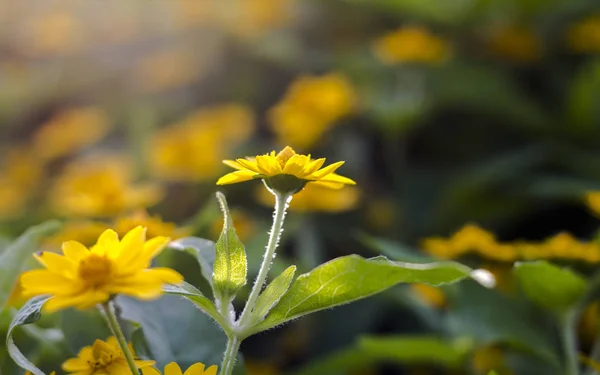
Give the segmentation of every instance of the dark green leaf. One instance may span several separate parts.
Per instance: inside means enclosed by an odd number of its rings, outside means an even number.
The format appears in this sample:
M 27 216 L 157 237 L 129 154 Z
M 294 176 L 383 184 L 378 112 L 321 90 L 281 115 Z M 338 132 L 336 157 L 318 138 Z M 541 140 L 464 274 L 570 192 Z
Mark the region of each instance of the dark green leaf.
M 202 311 L 208 315 L 223 327 L 226 326 L 222 316 L 218 311 L 213 302 L 206 297 L 196 288 L 190 284 L 184 282 L 179 285 L 173 285 L 167 284 L 163 286 L 163 290 L 167 293 L 173 295 L 178 295 L 183 297 L 190 301 Z

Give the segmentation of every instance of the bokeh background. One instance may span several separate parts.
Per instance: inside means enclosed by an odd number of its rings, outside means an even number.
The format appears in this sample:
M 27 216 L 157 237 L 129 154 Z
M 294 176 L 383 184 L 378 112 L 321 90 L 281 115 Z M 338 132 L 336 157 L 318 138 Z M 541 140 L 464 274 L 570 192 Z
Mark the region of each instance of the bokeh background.
M 594 240 L 600 208 L 600 128 L 600 4 L 594 0 L 145 0 L 39 0 L 3 3 L 0 18 L 0 243 L 6 243 L 31 225 L 56 216 L 66 222 L 61 232 L 45 241 L 44 250 L 55 250 L 68 238 L 90 244 L 109 226 L 123 233 L 137 224 L 148 225 L 150 234 L 177 238 L 193 235 L 216 240 L 222 223 L 214 195 L 216 179 L 228 170 L 220 160 L 264 153 L 290 144 L 296 151 L 346 162 L 339 173 L 357 180 L 357 186 L 334 191 L 308 187 L 294 199 L 273 273 L 293 263 L 304 273 L 329 258 L 354 253 L 369 256 L 383 254 L 395 260 L 454 259 L 495 272 L 499 287 L 489 292 L 471 282 L 435 289 L 425 286 L 397 287 L 381 295 L 333 310 L 322 312 L 248 340 L 242 347 L 249 374 L 485 374 L 493 368 L 500 374 L 561 374 L 559 341 L 546 313 L 522 298 L 512 279 L 511 263 L 526 259 L 548 259 L 589 274 L 600 261 L 600 249 Z M 220 188 L 227 195 L 239 236 L 246 242 L 251 272 L 256 273 L 270 222 L 271 200 L 259 181 Z M 62 332 L 52 327 L 55 320 L 19 333 L 17 340 L 35 361 L 50 370 L 91 342 L 76 334 L 90 323 L 73 310 L 60 318 Z M 591 304 L 580 323 L 580 351 L 589 352 L 596 330 L 597 306 Z M 206 289 L 195 265 L 183 254 L 167 254 L 159 261 L 176 266 L 193 283 Z M 0 367 L 5 374 L 20 373 L 1 350 Z M 208 334 L 194 340 L 209 342 L 218 338 Z

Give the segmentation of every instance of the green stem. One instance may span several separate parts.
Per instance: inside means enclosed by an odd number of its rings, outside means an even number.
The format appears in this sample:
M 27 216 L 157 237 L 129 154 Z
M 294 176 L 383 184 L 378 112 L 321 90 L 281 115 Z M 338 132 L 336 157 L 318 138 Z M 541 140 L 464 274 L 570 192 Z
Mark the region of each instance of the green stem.
M 275 194 L 276 199 L 274 211 L 274 217 L 269 239 L 264 256 L 263 261 L 249 297 L 239 320 L 239 327 L 244 328 L 244 325 L 251 315 L 251 313 L 255 306 L 256 301 L 266 280 L 268 272 L 275 254 L 275 251 L 278 245 L 286 212 L 287 207 L 292 197 L 291 195 L 284 194 L 277 192 Z
M 231 375 L 235 366 L 235 363 L 241 342 L 235 335 L 231 336 L 228 336 L 228 340 L 226 349 L 222 363 L 221 368 L 220 375 Z
M 600 335 L 597 335 L 594 342 L 592 349 L 590 353 L 589 358 L 593 361 L 597 363 L 600 362 Z M 598 373 L 595 369 L 590 367 L 585 373 L 585 375 L 597 375 Z
M 113 304 L 110 300 L 102 304 L 102 309 L 105 315 L 109 327 L 113 334 L 116 338 L 130 368 L 132 375 L 139 375 L 139 372 L 135 363 L 133 355 L 128 346 L 127 341 L 124 335 L 115 313 Z
M 576 320 L 577 314 L 571 313 L 562 318 L 561 331 L 562 340 L 565 359 L 565 375 L 579 375 L 577 348 L 576 327 Z

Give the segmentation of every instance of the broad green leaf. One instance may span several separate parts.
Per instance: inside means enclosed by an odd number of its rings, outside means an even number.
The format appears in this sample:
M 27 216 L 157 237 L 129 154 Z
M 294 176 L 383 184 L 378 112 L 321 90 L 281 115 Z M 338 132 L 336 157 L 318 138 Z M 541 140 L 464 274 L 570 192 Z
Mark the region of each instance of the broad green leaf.
M 421 264 L 393 262 L 384 257 L 365 259 L 357 255 L 352 255 L 338 258 L 321 265 L 308 273 L 299 276 L 290 288 L 288 292 L 270 312 L 262 323 L 256 326 L 252 333 L 256 333 L 310 313 L 347 303 L 378 293 L 399 283 L 426 283 L 435 286 L 454 282 L 470 276 L 472 272 L 470 268 L 455 262 L 441 262 Z
M 520 262 L 516 264 L 514 269 L 523 290 L 531 300 L 547 308 L 561 313 L 565 312 L 580 300 L 587 290 L 586 281 L 580 276 L 568 269 L 559 267 L 551 264 L 545 261 L 535 261 L 533 262 Z
M 449 341 L 438 337 L 430 336 L 410 336 L 385 336 L 381 337 L 373 336 L 360 338 L 358 345 L 363 351 L 375 358 L 392 362 L 405 363 L 433 363 L 449 367 L 458 367 L 462 362 L 467 349 Z
M 216 298 L 227 304 L 232 301 L 239 289 L 246 284 L 247 278 L 247 261 L 244 246 L 239 239 L 235 231 L 230 213 L 224 195 L 217 192 L 217 198 L 219 201 L 224 217 L 224 223 L 222 232 L 216 244 L 216 255 L 212 279 L 213 290 Z
M 283 296 L 288 290 L 293 279 L 296 270 L 296 266 L 291 266 L 273 280 L 265 289 L 258 298 L 254 309 L 252 313 L 253 317 L 256 321 L 261 321 L 271 309 Z
M 361 338 L 351 347 L 336 352 L 323 358 L 318 359 L 308 365 L 293 373 L 293 375 L 322 375 L 345 374 L 349 371 L 365 370 L 380 362 L 406 364 L 435 364 L 453 368 L 460 366 L 463 361 L 467 349 L 459 346 L 452 342 L 438 337 L 426 335 L 420 336 L 405 335 L 407 336 L 369 336 Z
M 33 252 L 37 250 L 40 240 L 49 235 L 59 230 L 61 225 L 59 221 L 53 220 L 31 227 L 27 230 L 4 250 L 0 256 L 0 312 L 4 307 L 19 276 L 22 271 L 27 260 L 31 257 Z
M 45 375 L 44 372 L 39 369 L 25 357 L 15 344 L 12 336 L 14 329 L 20 326 L 33 323 L 39 320 L 41 316 L 41 309 L 43 305 L 49 298 L 48 296 L 39 296 L 31 299 L 20 309 L 14 317 L 10 325 L 7 333 L 6 344 L 9 354 L 14 361 L 22 368 L 29 371 L 34 375 Z
M 121 315 L 123 319 L 137 323 L 141 329 L 152 358 L 157 361 L 157 367 L 162 369 L 166 364 L 175 361 L 184 369 L 199 361 L 207 365 L 220 364 L 226 345 L 226 337 L 212 320 L 187 301 L 177 296 L 166 295 L 155 301 L 142 301 L 119 296 L 116 301 L 121 310 Z M 137 333 L 137 341 L 141 334 Z M 242 362 L 238 361 L 241 367 Z
M 186 237 L 171 242 L 167 247 L 185 252 L 196 258 L 200 266 L 203 277 L 212 285 L 213 271 L 216 254 L 215 243 L 209 240 L 197 237 Z
M 182 284 L 176 285 L 167 284 L 163 286 L 163 291 L 172 295 L 178 295 L 183 297 L 190 301 L 202 311 L 213 319 L 222 326 L 225 328 L 226 324 L 221 314 L 220 314 L 212 301 L 206 297 L 196 288 L 189 283 L 183 282 Z

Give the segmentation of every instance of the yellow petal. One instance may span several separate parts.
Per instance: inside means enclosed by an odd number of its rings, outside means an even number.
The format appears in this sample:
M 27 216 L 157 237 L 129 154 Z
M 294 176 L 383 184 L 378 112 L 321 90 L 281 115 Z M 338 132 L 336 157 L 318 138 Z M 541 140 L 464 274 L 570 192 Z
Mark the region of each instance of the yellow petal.
M 291 157 L 287 162 L 283 170 L 283 173 L 293 175 L 298 177 L 302 177 L 305 166 L 306 167 L 308 160 L 307 156 L 298 154 Z
M 154 365 L 156 362 L 153 360 L 135 360 L 136 367 L 139 369 L 146 367 L 148 367 Z
M 145 270 L 144 269 L 144 273 L 148 274 L 160 280 L 164 283 L 175 284 L 181 283 L 183 280 L 183 276 L 174 270 L 169 268 L 164 267 L 157 267 Z
M 141 367 L 142 375 L 161 375 L 159 371 L 156 369 L 152 367 Z
M 106 229 L 100 236 L 95 247 L 92 248 L 92 252 L 96 253 L 100 253 L 101 255 L 108 254 L 109 250 L 118 247 L 119 241 L 118 235 L 115 231 L 111 229 Z
M 333 182 L 328 182 L 320 180 L 316 181 L 311 181 L 310 184 L 316 185 L 330 189 L 337 190 L 341 189 L 345 186 L 343 183 Z
M 84 371 L 84 370 L 89 369 L 89 365 L 85 360 L 78 358 L 72 358 L 67 360 L 61 365 L 62 369 L 69 372 Z
M 205 370 L 204 375 L 217 375 L 217 371 L 218 369 L 217 365 L 212 365 L 214 366 L 210 366 L 209 368 Z
M 43 306 L 43 310 L 50 313 L 69 307 L 76 307 L 80 309 L 88 308 L 100 303 L 106 302 L 110 298 L 109 294 L 103 291 L 95 290 L 91 290 L 80 294 L 69 296 L 55 296 L 48 300 Z
M 158 236 L 151 239 L 144 244 L 143 249 L 144 258 L 145 257 L 152 259 L 158 255 L 170 241 L 170 238 L 161 236 Z
M 199 362 L 192 365 L 185 371 L 184 375 L 204 375 L 205 364 Z
M 280 164 L 276 159 L 269 156 L 257 156 L 256 160 L 260 173 L 269 176 L 273 176 L 282 173 L 282 169 Z
M 344 161 L 339 161 L 328 166 L 313 173 L 310 177 L 315 179 L 319 179 L 331 173 L 332 173 L 344 164 Z
M 119 249 L 111 255 L 122 257 L 120 256 L 127 257 L 127 258 L 136 256 L 142 251 L 145 242 L 146 234 L 146 228 L 141 226 L 137 226 L 125 234 L 123 238 L 120 243 Z
M 165 366 L 164 371 L 164 375 L 183 375 L 181 370 L 178 364 L 174 362 L 172 362 Z
M 223 160 L 223 163 L 228 166 L 238 170 L 244 170 L 249 169 L 244 167 L 241 164 L 236 161 L 230 160 Z
M 118 362 L 114 361 L 111 363 L 102 370 L 101 369 L 94 371 L 91 375 L 97 375 L 95 374 L 101 375 L 104 371 L 108 375 L 132 375 L 128 365 L 123 361 Z
M 40 270 L 32 270 L 24 272 L 21 276 L 20 280 L 24 295 L 56 294 L 68 294 L 78 289 L 80 286 L 77 282 L 55 273 L 48 270 L 38 269 Z
M 80 261 L 80 260 L 89 255 L 89 250 L 82 244 L 76 241 L 67 241 L 62 244 L 62 250 L 64 255 L 68 258 L 76 262 Z
M 318 169 L 322 167 L 326 160 L 325 158 L 321 158 L 309 162 L 304 171 L 307 174 L 311 174 L 318 170 Z
M 76 274 L 77 270 L 77 264 L 73 261 L 63 256 L 56 253 L 48 252 L 42 252 L 40 256 L 36 256 L 40 261 L 43 264 L 51 271 L 64 276 L 68 278 L 74 278 Z
M 241 182 L 252 180 L 257 173 L 250 171 L 237 171 L 225 175 L 218 180 L 216 184 L 221 185 L 231 184 Z
M 259 168 L 256 161 L 252 161 L 244 159 L 236 159 L 237 163 L 243 167 L 243 168 L 251 171 L 257 173 L 259 173 Z
M 348 185 L 354 185 L 357 183 L 351 179 L 348 178 L 334 173 L 330 173 L 332 174 L 327 175 L 320 179 L 320 181 L 327 182 L 331 182 L 340 183 Z

